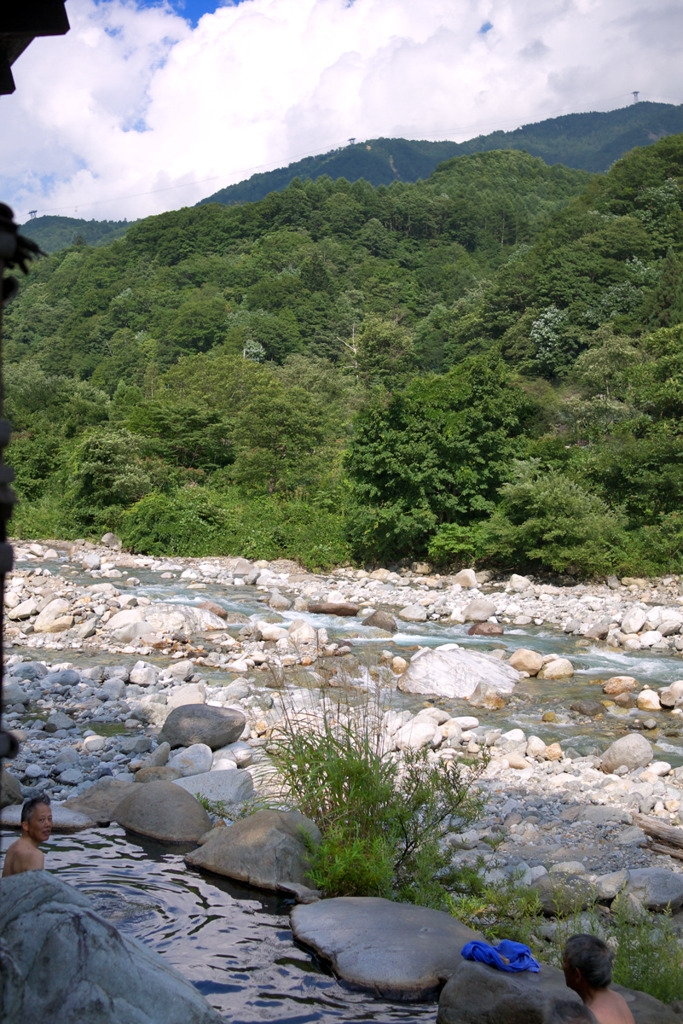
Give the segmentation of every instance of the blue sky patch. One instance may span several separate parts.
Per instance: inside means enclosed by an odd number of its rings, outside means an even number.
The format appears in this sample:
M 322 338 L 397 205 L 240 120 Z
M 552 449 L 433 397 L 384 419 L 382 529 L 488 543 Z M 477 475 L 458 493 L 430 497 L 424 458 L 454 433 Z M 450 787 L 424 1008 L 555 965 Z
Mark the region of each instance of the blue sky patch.
M 484 35 L 493 29 L 493 24 L 488 20 L 483 23 L 479 30 L 479 34 Z

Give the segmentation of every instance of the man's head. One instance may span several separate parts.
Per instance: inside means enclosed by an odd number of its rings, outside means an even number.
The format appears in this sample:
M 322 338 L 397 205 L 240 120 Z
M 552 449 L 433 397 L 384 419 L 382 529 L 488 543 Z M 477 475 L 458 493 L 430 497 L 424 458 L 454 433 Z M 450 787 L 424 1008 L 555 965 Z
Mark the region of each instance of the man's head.
M 22 834 L 28 838 L 37 845 L 47 840 L 51 834 L 52 826 L 52 815 L 49 797 L 45 796 L 39 796 L 27 800 L 22 807 L 21 820 Z
M 607 988 L 610 984 L 612 976 L 612 954 L 606 943 L 597 937 L 587 934 L 578 934 L 570 938 L 566 944 L 563 953 L 563 965 L 567 986 L 580 993 L 582 987 L 598 990 Z

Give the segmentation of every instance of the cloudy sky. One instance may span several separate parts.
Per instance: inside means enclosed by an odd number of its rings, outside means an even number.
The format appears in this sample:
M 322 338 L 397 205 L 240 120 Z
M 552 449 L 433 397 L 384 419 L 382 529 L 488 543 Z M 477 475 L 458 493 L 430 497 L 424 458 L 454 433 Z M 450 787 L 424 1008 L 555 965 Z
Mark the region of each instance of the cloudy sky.
M 67 0 L 71 30 L 66 36 L 36 40 L 13 66 L 17 92 L 0 100 L 0 199 L 10 204 L 21 222 L 31 211 L 99 219 L 131 219 L 194 203 L 230 183 L 345 144 L 347 140 L 385 136 L 458 141 L 568 113 L 626 107 L 637 89 L 641 100 L 683 103 L 683 4 L 678 0 L 253 0 L 221 3 L 212 0 Z

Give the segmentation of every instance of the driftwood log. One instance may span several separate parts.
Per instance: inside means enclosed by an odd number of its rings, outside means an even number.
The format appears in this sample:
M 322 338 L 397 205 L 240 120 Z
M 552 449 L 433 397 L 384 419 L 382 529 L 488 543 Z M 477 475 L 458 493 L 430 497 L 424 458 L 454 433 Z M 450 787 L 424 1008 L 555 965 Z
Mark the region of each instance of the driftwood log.
M 633 822 L 648 835 L 665 844 L 683 849 L 683 829 L 669 825 L 653 817 L 633 812 Z M 678 850 L 663 849 L 660 845 L 655 851 L 666 853 L 674 857 L 683 859 L 683 853 Z

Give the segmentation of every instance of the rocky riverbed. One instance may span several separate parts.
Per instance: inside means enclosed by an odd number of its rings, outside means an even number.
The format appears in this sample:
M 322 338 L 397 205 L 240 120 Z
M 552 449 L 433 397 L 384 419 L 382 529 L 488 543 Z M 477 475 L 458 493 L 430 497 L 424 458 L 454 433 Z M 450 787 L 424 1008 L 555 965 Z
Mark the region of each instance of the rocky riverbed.
M 610 580 L 606 585 L 551 586 L 519 576 L 494 581 L 466 570 L 456 576 L 437 576 L 420 564 L 402 572 L 341 569 L 324 576 L 305 572 L 292 563 L 251 563 L 242 558 L 154 559 L 124 553 L 110 534 L 100 544 L 17 544 L 16 567 L 6 589 L 6 663 L 4 722 L 22 741 L 18 757 L 10 764 L 3 800 L 46 791 L 58 802 L 80 795 L 98 780 L 174 779 L 214 800 L 242 799 L 258 787 L 267 738 L 282 714 L 282 701 L 308 716 L 320 713 L 321 691 L 376 689 L 383 702 L 380 730 L 386 751 L 426 745 L 431 757 L 447 759 L 486 751 L 491 759 L 478 784 L 488 800 L 485 815 L 470 832 L 450 836 L 454 861 L 483 861 L 492 882 L 512 874 L 544 892 L 553 880 L 584 878 L 607 902 L 620 890 L 653 910 L 670 904 L 683 928 L 683 860 L 654 851 L 635 813 L 674 827 L 681 824 L 683 789 L 683 684 L 676 665 L 683 647 L 683 580 Z M 544 710 L 544 690 L 572 685 L 574 664 L 563 652 L 562 637 L 634 658 L 632 670 L 605 678 L 558 716 L 574 723 L 569 739 L 538 736 L 559 713 Z M 239 711 L 245 721 L 230 742 L 167 742 L 162 732 L 173 709 L 190 706 Z M 512 652 L 496 640 L 535 627 L 549 627 L 557 639 L 557 651 L 535 651 L 531 631 Z M 638 652 L 667 655 L 665 685 L 639 680 Z M 441 625 L 476 632 L 487 646 L 480 651 L 437 642 Z M 432 646 L 396 644 L 394 639 L 416 624 L 431 628 Z M 503 728 L 499 722 L 523 693 L 526 728 Z M 234 595 L 248 593 L 259 611 L 234 611 Z M 370 638 L 375 656 L 358 652 Z M 175 585 L 183 588 L 184 600 L 168 594 Z M 606 738 L 600 729 L 606 721 L 613 732 Z

